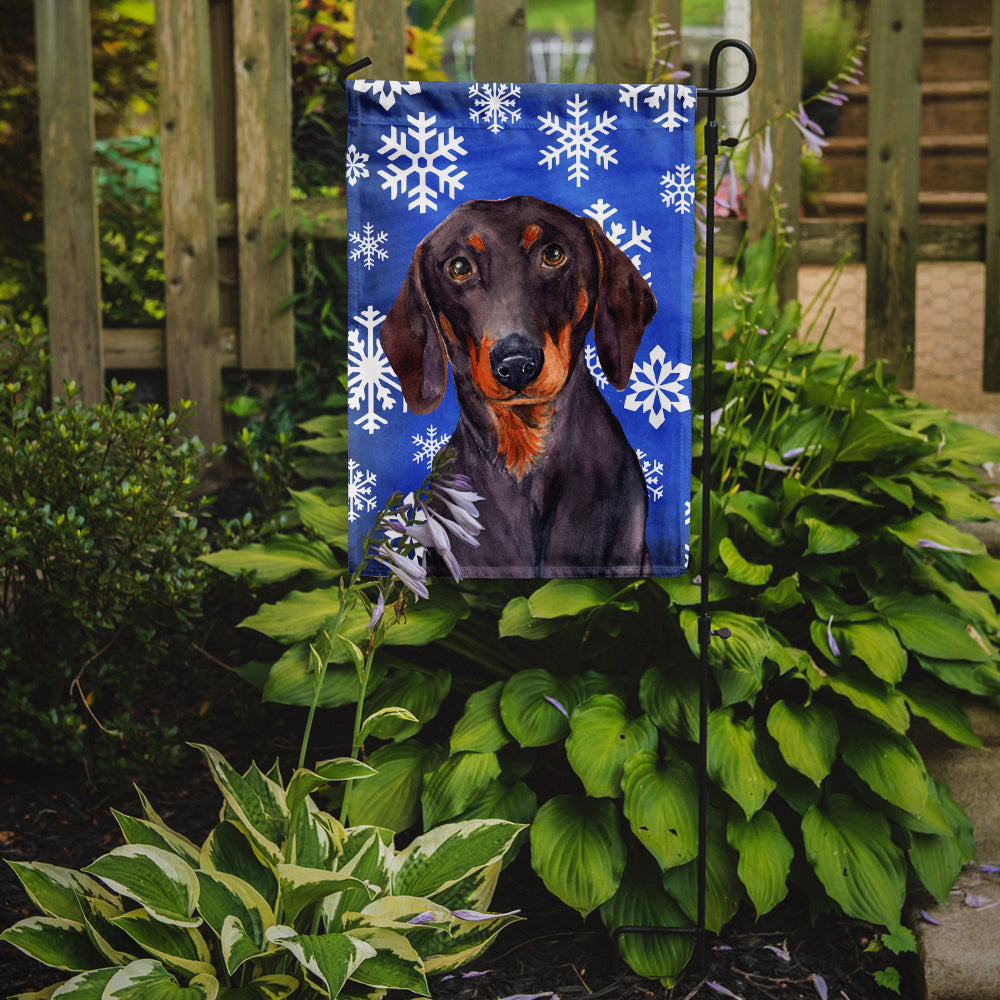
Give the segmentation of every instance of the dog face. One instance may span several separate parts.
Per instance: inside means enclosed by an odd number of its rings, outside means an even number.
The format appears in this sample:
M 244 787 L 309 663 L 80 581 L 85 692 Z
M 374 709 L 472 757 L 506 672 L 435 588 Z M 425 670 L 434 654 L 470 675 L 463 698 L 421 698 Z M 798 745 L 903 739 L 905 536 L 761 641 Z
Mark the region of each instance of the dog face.
M 596 222 L 527 195 L 496 201 L 470 201 L 458 207 L 417 246 L 400 291 L 381 328 L 380 343 L 399 379 L 408 407 L 418 415 L 432 411 L 444 396 L 450 359 L 459 396 L 474 396 L 493 411 L 544 405 L 557 398 L 578 359 L 589 329 L 594 329 L 599 361 L 611 384 L 621 391 L 629 382 L 634 355 L 657 306 L 651 290 L 629 259 L 605 236 Z

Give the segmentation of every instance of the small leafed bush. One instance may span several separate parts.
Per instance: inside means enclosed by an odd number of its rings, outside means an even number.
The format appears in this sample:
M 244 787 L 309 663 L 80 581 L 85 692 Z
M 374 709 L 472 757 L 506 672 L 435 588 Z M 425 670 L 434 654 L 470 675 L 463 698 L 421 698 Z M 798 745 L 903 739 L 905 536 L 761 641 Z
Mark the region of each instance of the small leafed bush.
M 76 387 L 67 384 L 65 398 L 44 409 L 46 363 L 39 324 L 0 323 L 0 692 L 0 744 L 5 758 L 59 764 L 83 759 L 93 771 L 120 768 L 144 755 L 176 752 L 176 731 L 156 713 L 155 691 L 192 661 L 185 639 L 196 626 L 207 576 L 197 557 L 207 550 L 205 530 L 197 522 L 203 504 L 193 498 L 208 455 L 204 446 L 185 433 L 187 406 L 167 415 L 157 406 L 130 407 L 131 386 L 113 384 L 104 403 L 82 406 Z
M 0 937 L 45 964 L 73 975 L 59 987 L 58 996 L 118 1000 L 158 997 L 191 1000 L 281 1000 L 286 997 L 379 998 L 390 988 L 428 997 L 427 974 L 448 972 L 474 959 L 517 914 L 487 913 L 504 857 L 523 828 L 500 820 L 447 824 L 397 850 L 390 831 L 370 826 L 346 828 L 316 805 L 310 795 L 331 782 L 369 779 L 374 770 L 353 758 L 339 758 L 296 770 L 286 786 L 275 767 L 265 774 L 255 765 L 240 775 L 217 751 L 201 746 L 225 803 L 219 822 L 200 846 L 166 826 L 142 795 L 143 819 L 115 813 L 126 842 L 79 872 L 42 863 L 10 863 L 41 915 L 19 921 Z

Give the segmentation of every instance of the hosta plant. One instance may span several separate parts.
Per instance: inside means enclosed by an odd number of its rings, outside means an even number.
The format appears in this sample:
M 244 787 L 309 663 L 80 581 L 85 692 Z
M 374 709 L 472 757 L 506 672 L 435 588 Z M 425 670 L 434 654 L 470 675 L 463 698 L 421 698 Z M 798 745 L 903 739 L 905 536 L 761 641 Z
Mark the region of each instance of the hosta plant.
M 298 769 L 285 784 L 275 767 L 266 773 L 254 765 L 241 775 L 216 750 L 201 746 L 224 802 L 220 820 L 200 846 L 167 826 L 141 794 L 142 819 L 115 813 L 126 841 L 79 872 L 43 863 L 10 863 L 41 915 L 27 918 L 4 931 L 0 938 L 69 977 L 56 988 L 32 996 L 87 1000 L 276 1000 L 286 997 L 380 998 L 393 988 L 428 997 L 427 975 L 453 969 L 476 957 L 517 914 L 488 912 L 501 864 L 522 827 L 500 820 L 446 824 L 397 850 L 390 830 L 371 826 L 346 827 L 315 804 L 312 793 L 331 782 L 370 779 L 372 768 L 350 757 Z

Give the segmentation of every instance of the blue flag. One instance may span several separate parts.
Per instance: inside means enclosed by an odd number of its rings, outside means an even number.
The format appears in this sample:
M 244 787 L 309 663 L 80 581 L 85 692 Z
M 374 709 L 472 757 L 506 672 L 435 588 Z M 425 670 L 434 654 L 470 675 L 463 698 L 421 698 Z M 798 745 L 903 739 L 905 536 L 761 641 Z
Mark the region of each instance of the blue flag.
M 677 576 L 687 569 L 691 478 L 691 317 L 694 198 L 694 88 L 668 85 L 561 85 L 424 83 L 355 80 L 348 83 L 349 505 L 351 567 L 361 561 L 363 538 L 391 493 L 416 490 L 440 447 L 451 444 L 455 471 L 469 477 L 482 525 L 478 548 L 458 541 L 452 549 L 465 576 L 476 577 Z

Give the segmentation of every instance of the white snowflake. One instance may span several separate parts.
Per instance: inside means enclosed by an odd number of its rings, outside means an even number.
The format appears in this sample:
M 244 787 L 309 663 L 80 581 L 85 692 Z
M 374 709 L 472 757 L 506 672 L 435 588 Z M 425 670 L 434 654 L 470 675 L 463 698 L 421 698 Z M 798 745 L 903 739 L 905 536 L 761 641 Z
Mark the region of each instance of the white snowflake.
M 397 402 L 394 393 L 400 392 L 400 386 L 378 341 L 375 330 L 387 318 L 373 307 L 369 305 L 361 314 L 353 319 L 366 330 L 363 336 L 356 327 L 348 330 L 348 374 L 349 410 L 365 410 L 355 422 L 371 435 L 387 422 L 387 418 L 376 412 L 377 406 L 384 410 L 391 410 Z
M 617 115 L 602 113 L 591 123 L 585 120 L 587 113 L 587 101 L 576 94 L 573 99 L 567 99 L 567 117 L 565 123 L 557 116 L 548 111 L 545 116 L 537 116 L 540 123 L 539 130 L 548 135 L 558 136 L 558 145 L 550 145 L 541 150 L 542 156 L 539 165 L 543 164 L 550 170 L 561 162 L 562 156 L 566 154 L 569 181 L 575 181 L 577 187 L 589 179 L 589 165 L 584 161 L 589 161 L 592 155 L 597 165 L 605 169 L 618 162 L 615 156 L 618 150 L 605 145 L 597 145 L 597 138 L 616 130 Z
M 685 214 L 691 211 L 693 204 L 695 192 L 695 179 L 689 164 L 676 164 L 674 171 L 663 174 L 660 185 L 665 188 L 661 193 L 662 200 L 668 207 L 673 206 L 675 213 Z
M 412 95 L 420 93 L 420 82 L 409 82 L 374 80 L 353 81 L 354 90 L 361 93 L 370 93 L 373 98 L 377 96 L 379 103 L 383 109 L 388 110 L 394 107 L 397 95 L 403 94 Z
M 501 132 L 508 121 L 512 123 L 520 120 L 521 112 L 514 103 L 520 96 L 520 87 L 513 84 L 484 83 L 470 85 L 468 96 L 474 100 L 470 108 L 470 117 L 478 124 L 486 124 L 489 130 L 494 134 Z
M 698 97 L 694 88 L 684 86 L 664 85 L 626 85 L 619 87 L 619 101 L 635 111 L 639 111 L 638 100 L 642 95 L 644 104 L 658 110 L 666 97 L 666 110 L 654 121 L 669 131 L 673 131 L 690 120 L 678 110 L 678 105 L 685 110 L 695 109 Z
M 377 501 L 374 491 L 376 484 L 376 474 L 367 470 L 362 471 L 360 464 L 352 459 L 348 459 L 348 520 L 353 523 L 362 513 L 374 511 Z
M 602 198 L 584 210 L 584 214 L 598 222 L 606 236 L 620 249 L 627 254 L 633 249 L 645 252 L 651 252 L 651 230 L 638 224 L 635 220 L 631 220 L 631 235 L 623 240 L 627 232 L 625 225 L 619 222 L 613 222 L 609 225 L 605 225 L 611 217 L 617 213 L 618 209 L 606 203 Z M 641 273 L 641 253 L 635 251 L 629 257 Z M 644 273 L 643 277 L 649 282 L 651 273 Z
M 449 128 L 446 136 L 435 127 L 436 116 L 428 116 L 422 111 L 416 116 L 406 116 L 411 127 L 404 131 L 391 127 L 390 134 L 381 136 L 383 144 L 378 153 L 389 153 L 389 170 L 378 170 L 384 181 L 382 189 L 388 189 L 393 200 L 399 195 L 410 192 L 409 210 L 416 208 L 422 213 L 437 209 L 436 194 L 447 192 L 447 196 L 454 200 L 456 190 L 462 189 L 466 171 L 455 172 L 454 162 L 459 155 L 466 155 L 462 137 L 456 137 L 454 127 Z M 408 135 L 416 139 L 417 147 L 411 150 L 408 145 Z M 395 161 L 403 156 L 409 161 L 405 167 L 398 166 Z M 437 183 L 436 193 L 427 181 L 433 177 Z M 438 162 L 441 157 L 450 161 L 446 167 Z M 436 139 L 436 148 L 428 148 L 428 143 Z
M 642 449 L 636 449 L 636 455 L 642 469 L 650 501 L 655 502 L 662 499 L 664 487 L 660 480 L 664 470 L 662 462 L 650 459 Z
M 590 343 L 585 346 L 585 358 L 588 369 L 599 388 L 606 389 L 609 384 L 609 382 L 600 364 L 596 346 Z
M 666 414 L 671 411 L 686 412 L 690 410 L 690 398 L 684 382 L 691 376 L 691 366 L 683 363 L 674 364 L 667 361 L 665 353 L 659 344 L 650 351 L 648 362 L 634 366 L 629 386 L 630 391 L 624 403 L 626 409 L 633 412 L 640 410 L 648 415 L 649 421 L 653 428 L 658 428 L 663 424 Z
M 412 442 L 417 449 L 413 456 L 413 461 L 426 461 L 426 467 L 430 469 L 434 457 L 441 447 L 448 443 L 449 437 L 438 437 L 436 427 L 428 426 L 424 435 L 413 435 Z
M 370 155 L 358 151 L 353 143 L 347 147 L 346 164 L 346 179 L 351 186 L 355 186 L 359 179 L 367 178 L 369 174 L 367 163 Z
M 388 258 L 388 251 L 381 246 L 388 238 L 388 234 L 382 230 L 375 236 L 373 223 L 364 223 L 363 230 L 363 235 L 353 232 L 348 235 L 349 242 L 357 245 L 350 252 L 350 260 L 356 260 L 363 259 L 365 269 L 372 269 L 376 259 L 383 261 Z

